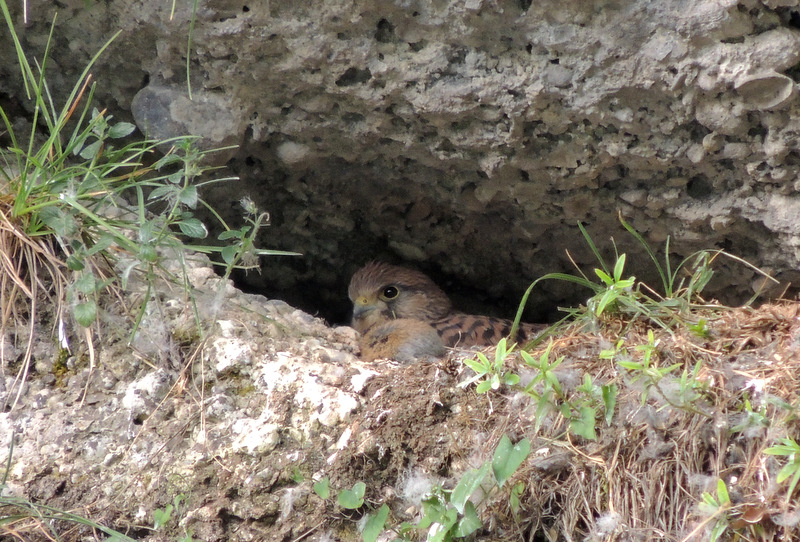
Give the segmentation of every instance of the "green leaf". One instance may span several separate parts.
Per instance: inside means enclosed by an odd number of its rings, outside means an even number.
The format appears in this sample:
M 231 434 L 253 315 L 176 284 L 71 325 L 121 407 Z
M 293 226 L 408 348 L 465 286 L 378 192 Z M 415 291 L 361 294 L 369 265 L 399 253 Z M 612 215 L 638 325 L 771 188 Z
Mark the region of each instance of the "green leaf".
M 488 373 L 487 368 L 484 364 L 477 360 L 471 359 L 466 359 L 462 362 L 475 372 L 480 375 L 484 375 L 487 371 Z
M 599 269 L 595 268 L 594 270 L 596 274 L 605 284 L 609 286 L 613 285 L 613 278 L 603 271 Z
M 108 248 L 115 243 L 114 237 L 109 234 L 103 233 L 94 243 L 86 252 L 87 255 L 93 255 L 104 251 Z
M 551 387 L 553 391 L 559 395 L 563 395 L 561 388 L 560 383 L 556 374 L 552 371 L 548 371 L 544 376 L 547 384 Z
M 170 520 L 173 509 L 173 505 L 169 504 L 163 509 L 157 509 L 153 512 L 154 522 L 154 529 L 158 529 L 166 524 Z
M 179 201 L 190 208 L 194 209 L 196 207 L 198 200 L 198 194 L 196 186 L 190 185 L 184 188 L 178 193 Z
M 789 503 L 793 494 L 794 494 L 795 489 L 800 481 L 800 469 L 798 469 L 796 463 L 795 465 L 796 469 L 794 475 L 787 491 L 786 502 Z
M 72 144 L 71 151 L 74 156 L 78 156 L 83 147 L 84 143 L 89 136 L 88 132 L 87 134 L 77 135 L 71 142 L 71 146 Z
M 328 499 L 330 495 L 329 478 L 325 476 L 323 479 L 313 484 L 312 488 L 319 497 L 323 499 Z
M 596 440 L 595 423 L 596 410 L 594 408 L 587 406 L 582 406 L 580 409 L 580 417 L 570 421 L 570 428 L 573 433 L 589 440 Z
M 221 255 L 223 259 L 227 265 L 233 265 L 235 261 L 236 257 L 239 252 L 240 247 L 235 245 L 230 245 L 222 248 Z
M 218 239 L 221 240 L 236 239 L 240 239 L 246 234 L 250 227 L 246 226 L 241 229 L 237 230 L 228 230 L 223 232 L 218 235 Z
M 88 300 L 77 304 L 73 310 L 73 314 L 78 324 L 83 327 L 89 328 L 96 319 L 97 309 L 97 304 L 92 300 Z
M 777 445 L 766 449 L 764 452 L 769 455 L 783 455 L 800 454 L 800 445 L 794 439 L 788 438 L 781 439 L 783 444 Z M 782 404 L 780 408 L 789 409 L 793 408 L 788 404 Z
M 616 288 L 619 289 L 623 290 L 631 288 L 635 283 L 635 277 L 630 277 L 630 278 L 622 280 L 617 281 L 616 284 Z
M 156 262 L 158 259 L 158 255 L 156 249 L 150 244 L 140 245 L 139 254 L 138 253 L 139 259 L 145 262 L 152 263 Z
M 788 479 L 794 472 L 798 470 L 798 465 L 790 462 L 783 466 L 780 470 L 776 478 L 777 483 L 781 483 Z
M 359 509 L 363 504 L 363 499 L 365 492 L 366 486 L 364 482 L 356 482 L 351 490 L 347 490 L 347 489 L 340 491 L 337 496 L 337 500 L 340 506 L 347 509 Z
M 458 538 L 465 538 L 477 530 L 482 527 L 482 523 L 477 514 L 475 507 L 472 502 L 468 501 L 465 506 L 464 517 L 459 520 L 453 532 L 454 536 Z
M 39 211 L 38 215 L 41 221 L 54 231 L 59 237 L 69 237 L 75 235 L 79 229 L 77 223 L 71 215 L 59 208 L 51 206 L 43 208 Z
M 509 497 L 509 503 L 513 514 L 516 515 L 521 507 L 520 498 L 525 488 L 525 483 L 519 480 L 512 488 Z
M 727 529 L 728 525 L 727 521 L 718 520 L 714 526 L 709 536 L 709 542 L 715 542 L 720 539 L 720 538 L 724 533 Z
M 440 523 L 434 523 L 429 530 L 426 538 L 426 542 L 444 542 L 445 540 L 449 540 L 448 536 L 449 532 L 449 527 L 444 524 Z
M 426 495 L 421 502 L 422 506 L 423 516 L 417 524 L 417 528 L 421 529 L 425 529 L 429 527 L 434 523 L 443 523 L 445 516 L 445 512 L 448 506 L 444 501 L 441 487 L 434 487 L 431 494 Z
M 717 483 L 717 493 L 720 505 L 730 503 L 730 499 L 725 482 L 720 478 Z
M 108 132 L 108 136 L 113 139 L 124 137 L 132 133 L 136 128 L 135 124 L 124 122 L 119 122 L 109 128 Z
M 480 394 L 486 393 L 487 392 L 492 388 L 492 384 L 491 380 L 485 380 L 481 382 L 476 386 L 476 392 Z
M 498 343 L 495 350 L 495 363 L 498 368 L 502 366 L 504 360 L 507 355 L 513 348 L 506 350 L 506 344 L 507 340 L 506 337 L 502 337 Z
M 383 504 L 375 515 L 369 515 L 362 533 L 363 542 L 375 542 L 385 525 L 389 512 L 389 507 L 385 504 Z
M 711 494 L 707 492 L 703 492 L 701 496 L 703 500 L 703 503 L 715 509 L 719 507 L 719 503 L 715 500 Z
M 617 364 L 622 367 L 631 371 L 643 370 L 644 366 L 640 363 L 636 362 L 622 361 L 618 361 Z
M 453 490 L 451 497 L 451 503 L 460 514 L 463 514 L 466 503 L 474 492 L 478 489 L 488 473 L 491 467 L 490 463 L 487 462 L 478 469 L 472 469 L 464 473 L 456 486 Z
M 96 283 L 94 274 L 90 270 L 81 274 L 74 283 L 73 287 L 78 291 L 85 294 L 93 293 L 96 288 Z
M 443 542 L 451 539 L 450 534 L 451 530 L 458 520 L 458 514 L 454 508 L 448 508 L 439 522 L 434 523 L 429 529 L 427 539 L 428 542 Z
M 601 386 L 603 403 L 604 403 L 606 424 L 610 426 L 613 419 L 618 391 L 617 386 L 613 384 L 609 385 L 605 385 Z
M 90 160 L 94 159 L 100 150 L 103 144 L 103 140 L 98 140 L 83 148 L 80 153 L 80 157 L 85 159 Z
M 154 166 L 156 170 L 159 170 L 165 166 L 175 163 L 182 162 L 184 158 L 173 153 L 172 154 L 168 154 L 159 159 Z
M 618 290 L 606 290 L 597 305 L 595 312 L 596 316 L 600 316 L 608 305 L 612 303 L 618 298 L 620 294 Z
M 72 254 L 66 258 L 66 263 L 69 270 L 76 271 L 80 271 L 84 269 L 85 265 L 82 257 L 76 254 Z
M 290 477 L 292 481 L 298 484 L 303 482 L 304 478 L 304 477 L 300 469 L 297 465 L 295 465 L 292 470 Z
M 148 200 L 156 200 L 161 199 L 167 197 L 172 197 L 180 190 L 176 187 L 171 185 L 164 185 L 159 187 L 151 191 L 148 197 Z
M 513 445 L 507 436 L 503 435 L 495 451 L 492 462 L 492 469 L 499 486 L 503 487 L 504 483 L 510 478 L 530 453 L 530 439 L 524 438 L 515 445 Z
M 621 279 L 625 264 L 626 258 L 626 254 L 621 254 L 616 262 L 613 273 L 614 277 L 614 282 L 618 283 Z
M 537 403 L 535 418 L 535 431 L 538 432 L 546 416 L 555 408 L 551 401 L 552 391 L 546 391 L 544 393 Z
M 194 218 L 190 218 L 178 222 L 178 225 L 183 234 L 195 238 L 203 238 L 207 236 L 207 231 L 203 223 L 198 219 Z

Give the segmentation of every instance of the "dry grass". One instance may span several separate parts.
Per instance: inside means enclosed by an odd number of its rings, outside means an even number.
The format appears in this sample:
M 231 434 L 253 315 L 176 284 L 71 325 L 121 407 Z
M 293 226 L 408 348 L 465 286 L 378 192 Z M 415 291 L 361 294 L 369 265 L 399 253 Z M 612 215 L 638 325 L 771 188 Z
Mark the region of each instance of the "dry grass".
M 787 302 L 754 309 L 708 309 L 697 315 L 708 320 L 709 335 L 703 339 L 685 327 L 670 331 L 654 330 L 658 343 L 656 359 L 661 368 L 676 363 L 682 364 L 643 399 L 643 383 L 634 374 L 598 356 L 600 349 L 616 342 L 621 331 L 629 355 L 636 360 L 634 346 L 648 343 L 645 324 L 610 321 L 600 333 L 584 334 L 575 327 L 554 341 L 550 359 L 566 356 L 560 374 L 581 378 L 588 373 L 596 383 L 615 383 L 620 390 L 611 426 L 598 419 L 596 442 L 569 435 L 566 419 L 556 414 L 533 435 L 533 407 L 509 414 L 506 432 L 532 440 L 532 455 L 514 477 L 527 485 L 520 512 L 513 514 L 504 494 L 491 505 L 500 525 L 515 525 L 503 538 L 517 540 L 709 540 L 710 530 L 719 520 L 728 522 L 727 533 L 735 529 L 741 540 L 795 540 L 799 535 L 796 501 L 786 499 L 787 484 L 777 484 L 774 478 L 786 459 L 763 453 L 782 437 L 798 437 L 797 413 L 800 366 L 800 304 Z M 697 366 L 698 395 L 690 406 L 677 403 L 674 391 L 683 368 L 691 372 Z M 697 507 L 705 491 L 716 497 L 716 483 L 723 479 L 731 498 L 730 506 L 711 516 Z M 762 423 L 747 423 L 746 400 L 763 416 Z M 508 368 L 524 370 L 516 360 Z M 545 347 L 531 353 L 537 358 Z
M 62 318 L 67 280 L 63 272 L 65 264 L 57 255 L 52 244 L 53 236 L 32 237 L 27 234 L 24 220 L 28 218 L 19 219 L 12 216 L 11 203 L 0 199 L 0 374 L 4 374 L 11 359 L 7 354 L 9 341 L 25 340 L 24 353 L 13 385 L 0 406 L 3 410 L 11 403 L 12 408 L 17 404 L 30 368 L 34 327 L 37 323 L 38 303 L 43 299 L 49 299 L 48 305 L 57 312 L 55 321 L 60 322 Z M 27 333 L 21 332 L 21 328 L 27 328 Z

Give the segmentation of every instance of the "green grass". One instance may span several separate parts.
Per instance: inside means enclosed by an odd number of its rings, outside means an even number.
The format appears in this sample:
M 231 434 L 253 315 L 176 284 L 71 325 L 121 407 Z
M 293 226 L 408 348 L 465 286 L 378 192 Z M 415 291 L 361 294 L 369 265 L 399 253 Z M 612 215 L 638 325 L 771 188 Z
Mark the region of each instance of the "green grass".
M 618 253 L 615 245 L 615 258 L 612 264 L 607 262 L 582 224 L 577 223 L 581 233 L 600 266 L 593 269 L 598 280 L 592 280 L 576 265 L 577 275 L 562 273 L 550 273 L 534 281 L 525 292 L 519 305 L 510 336 L 515 337 L 530 294 L 541 281 L 556 280 L 569 282 L 585 288 L 592 294 L 585 307 L 563 309 L 567 314 L 559 323 L 574 319 L 591 322 L 609 315 L 621 316 L 631 323 L 643 320 L 666 330 L 678 325 L 689 327 L 702 334 L 706 323 L 693 315 L 696 309 L 708 306 L 701 294 L 714 275 L 713 264 L 719 258 L 723 257 L 754 270 L 773 282 L 777 281 L 745 260 L 721 250 L 700 250 L 688 256 L 673 267 L 670 252 L 670 239 L 667 237 L 663 264 L 643 237 L 619 215 L 620 223 L 636 240 L 652 261 L 661 283 L 661 293 L 637 280 L 635 276 L 624 277 L 627 255 Z M 751 304 L 757 297 L 758 293 L 745 304 Z
M 90 70 L 117 35 L 100 48 L 74 83 L 64 103 L 56 104 L 44 75 L 52 52 L 54 21 L 41 59 L 29 59 L 16 35 L 6 0 L 0 0 L 0 8 L 15 45 L 19 69 L 32 113 L 29 131 L 18 133 L 11 115 L 0 107 L 0 128 L 11 145 L 0 151 L 0 272 L 1 330 L 27 325 L 30 342 L 43 298 L 55 309 L 54 328 L 62 348 L 69 348 L 69 331 L 90 343 L 99 317 L 104 294 L 118 295 L 134 277 L 148 285 L 142 302 L 133 314 L 132 339 L 144 314 L 156 280 L 167 279 L 181 286 L 194 306 L 187 275 L 186 248 L 208 254 L 228 278 L 233 269 L 257 267 L 259 256 L 297 254 L 259 249 L 254 245 L 257 235 L 268 222 L 268 215 L 258 210 L 249 199 L 242 200 L 244 226 L 233 228 L 199 195 L 204 184 L 236 181 L 231 177 L 215 178 L 213 169 L 203 166 L 206 153 L 198 150 L 193 136 L 160 141 L 136 138 L 134 124 L 118 121 L 92 103 L 96 86 Z M 203 207 L 218 219 L 222 230 L 217 243 L 206 243 L 207 228 L 194 214 Z M 29 344 L 17 382 L 25 381 L 31 360 Z M 159 159 L 157 148 L 171 149 Z

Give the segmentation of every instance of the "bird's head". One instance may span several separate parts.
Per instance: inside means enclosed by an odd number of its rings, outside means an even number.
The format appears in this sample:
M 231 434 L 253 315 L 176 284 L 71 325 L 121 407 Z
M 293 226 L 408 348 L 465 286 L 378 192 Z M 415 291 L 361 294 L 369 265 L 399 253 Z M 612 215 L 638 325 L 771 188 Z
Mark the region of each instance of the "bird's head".
M 430 278 L 418 271 L 377 262 L 372 262 L 359 269 L 352 277 L 348 292 L 354 307 L 352 325 L 355 329 L 362 333 L 376 324 L 399 318 L 410 318 L 430 322 L 446 316 L 451 310 L 451 303 L 445 294 Z

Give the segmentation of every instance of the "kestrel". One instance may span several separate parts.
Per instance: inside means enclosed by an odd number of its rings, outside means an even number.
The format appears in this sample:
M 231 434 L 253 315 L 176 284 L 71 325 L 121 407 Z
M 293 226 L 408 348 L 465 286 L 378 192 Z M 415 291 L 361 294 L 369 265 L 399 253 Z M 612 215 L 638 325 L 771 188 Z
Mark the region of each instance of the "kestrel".
M 405 361 L 444 354 L 444 346 L 452 347 L 491 346 L 510 333 L 512 321 L 491 317 L 465 314 L 453 311 L 449 298 L 430 278 L 418 271 L 377 262 L 371 262 L 353 274 L 348 290 L 349 296 L 354 305 L 352 326 L 362 334 L 361 344 L 362 356 L 367 362 L 379 358 L 389 358 Z M 524 342 L 533 338 L 546 326 L 521 323 L 515 341 Z

